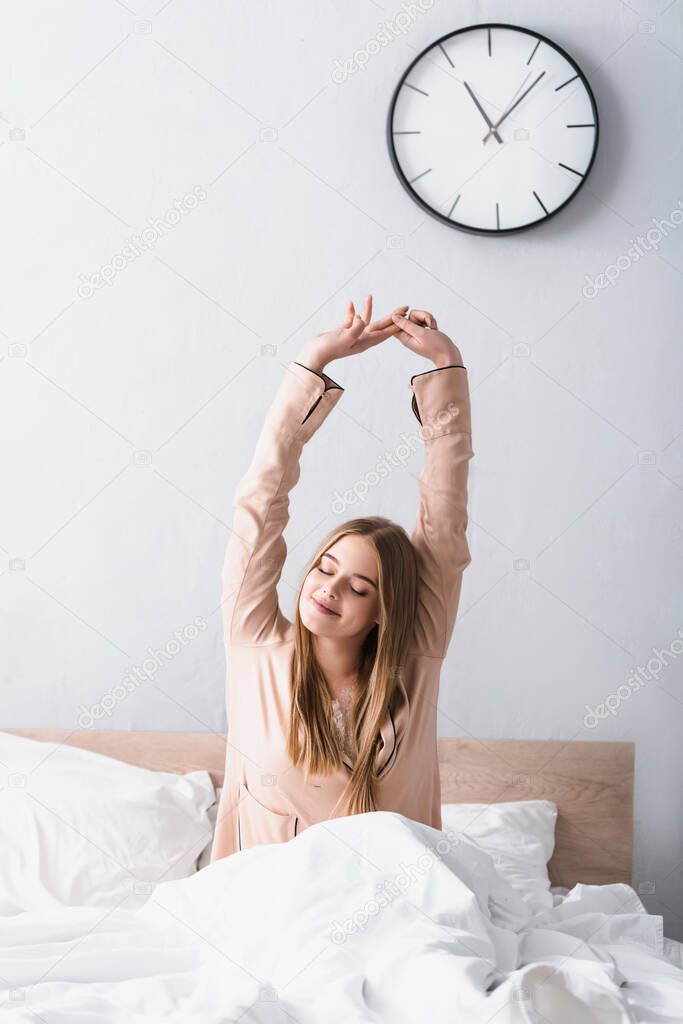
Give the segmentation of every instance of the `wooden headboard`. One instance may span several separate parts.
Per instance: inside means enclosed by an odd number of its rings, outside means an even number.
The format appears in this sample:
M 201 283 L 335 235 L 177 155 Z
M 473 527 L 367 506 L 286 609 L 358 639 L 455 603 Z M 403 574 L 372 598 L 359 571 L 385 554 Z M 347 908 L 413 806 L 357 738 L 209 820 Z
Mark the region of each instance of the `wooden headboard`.
M 552 885 L 632 883 L 634 744 L 630 742 L 602 741 L 557 741 L 443 738 L 438 740 L 443 803 L 487 803 L 539 799 L 551 800 L 558 806 L 555 852 L 548 866 Z M 223 734 L 29 729 L 9 729 L 3 731 L 53 743 L 67 743 L 150 769 L 180 773 L 201 769 L 208 770 L 216 787 L 223 784 L 226 739 Z

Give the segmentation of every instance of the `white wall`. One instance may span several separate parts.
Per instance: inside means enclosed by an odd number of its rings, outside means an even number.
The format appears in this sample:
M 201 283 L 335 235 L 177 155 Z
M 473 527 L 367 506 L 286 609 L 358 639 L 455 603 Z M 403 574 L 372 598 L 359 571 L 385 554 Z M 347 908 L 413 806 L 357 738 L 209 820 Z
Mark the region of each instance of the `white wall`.
M 231 499 L 284 368 L 308 335 L 338 322 L 347 298 L 374 292 L 378 312 L 403 302 L 432 309 L 462 348 L 473 390 L 474 448 L 471 483 L 471 550 L 459 620 L 442 680 L 440 732 L 458 736 L 633 740 L 636 744 L 636 886 L 671 936 L 683 938 L 682 658 L 674 659 L 591 730 L 583 717 L 682 634 L 683 469 L 680 320 L 683 229 L 674 229 L 627 267 L 630 241 L 681 207 L 683 44 L 680 3 L 604 0 L 407 4 L 382 0 L 335 3 L 149 3 L 73 2 L 13 4 L 0 35 L 0 212 L 3 286 L 0 301 L 0 402 L 3 498 L 0 508 L 0 611 L 4 726 L 84 727 L 89 709 L 137 671 L 130 693 L 98 724 L 117 729 L 224 730 L 224 664 L 219 606 L 221 561 L 232 518 Z M 450 29 L 486 19 L 516 22 L 550 35 L 588 72 L 602 116 L 597 164 L 580 196 L 545 227 L 495 240 L 459 233 L 426 216 L 404 193 L 391 168 L 383 135 L 390 93 L 405 67 L 424 46 Z M 329 370 L 347 389 L 342 401 L 305 453 L 302 480 L 294 495 L 281 597 L 288 612 L 304 565 L 317 539 L 336 522 L 364 513 L 386 514 L 411 528 L 420 453 L 359 502 L 336 512 L 335 493 L 353 487 L 417 425 L 410 408 L 409 375 L 428 368 L 395 341 L 355 361 L 337 362 Z M 83 286 L 141 232 L 199 187 L 206 196 L 98 290 Z M 355 57 L 408 6 L 410 26 L 342 83 L 332 79 L 336 61 Z M 624 269 L 615 284 L 587 299 L 583 286 L 621 256 Z

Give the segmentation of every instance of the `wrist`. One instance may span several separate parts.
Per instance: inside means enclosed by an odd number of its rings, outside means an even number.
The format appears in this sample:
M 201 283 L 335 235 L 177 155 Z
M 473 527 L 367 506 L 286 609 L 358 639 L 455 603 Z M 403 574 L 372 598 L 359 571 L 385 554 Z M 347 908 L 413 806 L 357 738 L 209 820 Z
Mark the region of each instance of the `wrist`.
M 303 347 L 295 358 L 295 361 L 304 365 L 315 373 L 322 373 L 325 369 L 326 363 L 321 356 L 310 349 Z
M 455 345 L 450 350 L 444 353 L 440 353 L 438 357 L 434 358 L 433 361 L 435 368 L 445 368 L 457 364 L 463 364 L 461 353 Z

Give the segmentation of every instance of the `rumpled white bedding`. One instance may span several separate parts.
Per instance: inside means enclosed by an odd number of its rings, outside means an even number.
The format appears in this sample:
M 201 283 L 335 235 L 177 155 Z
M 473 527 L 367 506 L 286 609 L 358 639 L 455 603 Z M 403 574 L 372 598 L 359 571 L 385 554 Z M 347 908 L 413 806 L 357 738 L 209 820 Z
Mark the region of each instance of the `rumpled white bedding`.
M 0 920 L 0 1021 L 21 1024 L 131 1024 L 223 1024 L 238 1019 L 243 1024 L 326 1024 L 494 1022 L 498 1024 L 676 1024 L 683 1022 L 683 971 L 663 957 L 662 918 L 646 913 L 632 887 L 576 885 L 555 907 L 534 915 L 495 869 L 492 859 L 474 841 L 459 833 L 440 832 L 388 811 L 319 822 L 286 844 L 256 847 L 217 862 L 189 877 L 158 885 L 144 906 L 133 913 L 117 908 L 68 907 L 44 913 L 28 912 Z

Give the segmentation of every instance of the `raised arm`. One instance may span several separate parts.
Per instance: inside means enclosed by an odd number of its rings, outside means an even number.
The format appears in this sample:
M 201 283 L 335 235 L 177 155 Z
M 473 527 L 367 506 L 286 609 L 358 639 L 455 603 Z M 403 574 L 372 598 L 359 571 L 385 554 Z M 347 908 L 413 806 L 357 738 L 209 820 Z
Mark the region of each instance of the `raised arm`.
M 411 540 L 417 551 L 420 565 L 420 583 L 413 646 L 413 650 L 438 658 L 445 657 L 454 628 L 460 597 L 463 573 L 471 558 L 466 536 L 469 462 L 472 457 L 470 403 L 467 370 L 461 365 L 455 364 L 416 375 L 411 380 L 414 411 L 423 428 L 424 460 L 419 482 L 419 503 Z
M 412 409 L 420 425 L 424 448 L 424 461 L 419 480 L 419 503 L 411 540 L 417 552 L 420 569 L 418 604 L 412 651 L 437 658 L 445 657 L 455 625 L 464 570 L 471 560 L 466 534 L 468 519 L 468 481 L 469 461 L 474 455 L 471 439 L 471 412 L 468 376 L 459 351 L 450 339 L 436 329 L 436 322 L 431 315 L 415 310 L 410 314 L 420 320 L 420 326 L 405 318 L 397 318 L 405 330 L 397 337 L 408 347 L 435 362 L 437 367 L 411 377 Z
M 293 360 L 289 364 L 268 411 L 249 467 L 237 486 L 232 505 L 234 509 L 232 532 L 227 543 L 222 576 L 222 605 L 226 645 L 259 646 L 278 641 L 289 623 L 278 606 L 277 587 L 287 553 L 283 532 L 289 517 L 289 494 L 300 477 L 300 458 L 303 447 L 319 427 L 339 400 L 344 389 L 326 374 Z

